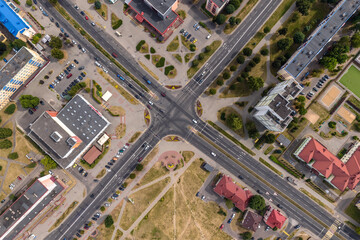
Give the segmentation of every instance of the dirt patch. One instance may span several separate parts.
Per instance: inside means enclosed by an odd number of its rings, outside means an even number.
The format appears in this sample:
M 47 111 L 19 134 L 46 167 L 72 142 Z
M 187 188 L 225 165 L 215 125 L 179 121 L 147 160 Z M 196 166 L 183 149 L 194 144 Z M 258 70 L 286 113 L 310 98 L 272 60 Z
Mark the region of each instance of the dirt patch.
M 111 106 L 109 109 L 113 114 L 121 116 L 125 116 L 125 110 L 120 106 Z
M 338 87 L 336 85 L 332 85 L 323 96 L 321 100 L 321 102 L 325 107 L 329 109 L 341 96 L 342 90 Z
M 311 122 L 309 123 L 316 124 L 317 120 L 318 122 L 319 116 L 320 115 L 318 115 L 310 109 L 309 109 L 305 116 L 305 118 L 309 120 Z
M 118 139 L 120 139 L 125 135 L 126 131 L 126 124 L 121 123 L 116 127 L 115 134 Z
M 354 113 L 353 113 L 349 110 L 343 106 L 337 111 L 337 114 L 350 124 L 356 119 L 356 117 Z

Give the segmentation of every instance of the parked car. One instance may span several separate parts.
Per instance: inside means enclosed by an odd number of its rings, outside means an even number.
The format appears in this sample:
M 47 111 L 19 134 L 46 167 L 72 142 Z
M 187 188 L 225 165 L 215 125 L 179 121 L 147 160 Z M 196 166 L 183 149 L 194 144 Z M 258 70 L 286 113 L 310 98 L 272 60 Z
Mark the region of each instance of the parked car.
M 89 19 L 88 16 L 85 16 L 85 19 L 88 20 Z
M 86 14 L 84 13 L 86 12 L 82 11 L 79 13 L 84 16 Z
M 181 29 L 180 31 L 181 35 L 185 30 L 183 29 Z
M 118 57 L 116 53 L 112 53 L 112 55 L 115 59 L 116 58 Z
M 294 226 L 295 229 L 299 229 L 301 227 L 298 223 L 298 225 Z
M 200 25 L 196 27 L 195 30 L 196 31 L 198 31 L 200 29 Z
M 70 79 L 68 78 L 72 77 L 72 73 L 71 72 L 68 76 L 67 74 L 67 79 Z
M 220 227 L 220 229 L 223 229 L 224 228 L 224 224 L 221 224 Z
M 56 27 L 60 27 L 59 23 L 57 22 L 55 23 Z

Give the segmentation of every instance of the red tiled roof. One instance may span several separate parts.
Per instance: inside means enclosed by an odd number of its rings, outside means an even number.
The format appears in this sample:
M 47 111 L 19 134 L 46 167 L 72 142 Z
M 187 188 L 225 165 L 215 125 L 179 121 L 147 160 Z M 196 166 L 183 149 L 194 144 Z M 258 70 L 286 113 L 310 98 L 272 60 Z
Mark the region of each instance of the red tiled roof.
M 312 167 L 327 178 L 328 178 L 332 175 L 333 177 L 331 181 L 332 184 L 342 191 L 344 191 L 347 187 L 353 190 L 360 180 L 360 149 L 358 148 L 355 152 L 345 164 L 339 159 L 334 155 L 325 147 L 319 142 L 312 138 L 298 155 L 302 159 L 308 164 L 311 160 L 315 161 L 313 162 Z
M 229 176 L 223 176 L 217 184 L 214 189 L 215 192 L 221 196 L 222 196 L 232 201 L 236 207 L 242 211 L 244 211 L 247 207 L 252 194 L 249 190 L 245 190 L 235 184 Z
M 280 230 L 287 218 L 281 214 L 279 210 L 275 209 L 272 209 L 272 211 L 267 219 L 266 224 L 270 227 L 272 228 L 276 227 Z M 270 210 L 271 212 L 271 209 Z
M 93 147 L 89 149 L 85 155 L 84 154 L 83 158 L 88 164 L 92 164 L 102 152 L 96 147 L 94 145 Z

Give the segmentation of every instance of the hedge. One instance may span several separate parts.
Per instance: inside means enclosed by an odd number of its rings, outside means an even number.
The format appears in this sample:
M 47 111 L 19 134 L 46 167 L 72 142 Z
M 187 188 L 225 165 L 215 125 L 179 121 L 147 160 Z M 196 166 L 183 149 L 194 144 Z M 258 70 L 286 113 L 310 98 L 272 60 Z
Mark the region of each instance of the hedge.
M 9 115 L 14 113 L 16 109 L 16 105 L 15 104 L 11 104 L 5 109 L 4 113 L 9 114 Z
M 157 68 L 164 67 L 165 63 L 165 59 L 166 58 L 162 57 L 160 59 L 156 64 L 156 66 Z
M 174 66 L 172 65 L 165 67 L 165 75 L 168 75 L 170 72 L 171 71 L 174 69 Z
M 8 149 L 12 147 L 12 142 L 7 139 L 0 141 L 0 149 Z
M 114 30 L 118 29 L 122 24 L 122 20 L 120 19 L 112 26 L 113 30 Z
M 14 153 L 10 153 L 8 156 L 8 158 L 13 160 L 18 158 L 19 157 L 17 152 L 12 152 Z
M 136 49 L 138 52 L 145 43 L 145 40 L 142 40 L 137 44 Z
M 9 128 L 0 128 L 0 139 L 3 139 L 9 137 L 13 134 L 13 131 Z

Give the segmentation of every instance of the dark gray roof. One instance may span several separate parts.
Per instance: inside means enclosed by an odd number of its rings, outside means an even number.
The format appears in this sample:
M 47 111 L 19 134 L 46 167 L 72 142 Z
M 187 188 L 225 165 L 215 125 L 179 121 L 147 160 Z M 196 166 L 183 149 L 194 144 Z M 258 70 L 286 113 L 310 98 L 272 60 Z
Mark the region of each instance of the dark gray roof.
M 288 107 L 289 103 L 282 95 L 278 94 L 272 101 L 269 105 L 270 108 L 283 119 L 285 119 L 291 112 L 292 110 Z
M 276 138 L 277 142 L 281 143 L 283 146 L 287 148 L 290 144 L 291 142 L 289 139 L 282 134 L 281 134 Z
M 17 225 L 10 234 L 9 234 L 3 239 L 14 239 L 17 234 L 41 211 L 45 208 L 45 207 L 57 194 L 63 190 L 63 187 L 59 183 L 55 181 L 56 187 L 47 197 L 40 202 L 38 202 L 41 197 L 47 192 L 47 188 L 43 184 L 36 180 L 26 191 L 26 192 L 17 199 L 0 217 L 0 237 L 12 226 L 17 223 Z M 20 222 L 16 222 L 26 213 L 27 213 L 27 217 Z M 35 204 L 38 205 L 29 213 L 26 212 Z
M 139 14 L 143 14 L 143 18 L 159 32 L 164 33 L 171 24 L 176 20 L 178 16 L 174 11 L 170 11 L 166 18 L 164 19 L 159 16 L 156 11 L 152 9 L 141 0 L 132 0 L 129 4 L 129 6 Z
M 336 7 L 320 24 L 319 26 L 299 49 L 297 53 L 293 55 L 283 67 L 285 70 L 295 78 L 297 78 L 299 75 L 331 39 L 353 14 L 360 6 L 360 1 L 354 0 L 342 0 Z
M 160 13 L 163 15 L 170 9 L 175 2 L 177 0 L 145 0 Z
M 29 61 L 33 56 L 28 50 L 26 47 L 22 47 L 0 70 L 0 89 L 1 89 L 19 72 Z
M 88 148 L 89 145 L 98 138 L 101 133 L 105 130 L 110 123 L 88 102 L 80 95 L 75 95 L 56 116 L 57 121 L 46 112 L 42 114 L 31 124 L 30 128 L 31 132 L 27 135 L 35 142 L 48 154 L 62 167 L 65 168 L 81 153 Z M 78 147 L 72 150 L 72 152 L 67 156 L 73 145 L 75 144 L 75 140 L 69 137 L 77 137 L 82 141 Z
M 285 85 L 287 86 L 285 87 L 283 92 L 282 95 L 284 98 L 288 99 L 288 96 L 291 95 L 293 99 L 294 98 L 295 98 L 302 89 L 301 86 L 294 81 L 289 85 Z
M 213 2 L 220 8 L 227 3 L 228 3 L 229 0 L 210 0 Z
M 202 168 L 209 172 L 212 172 L 214 169 L 212 166 L 205 162 L 202 164 Z

